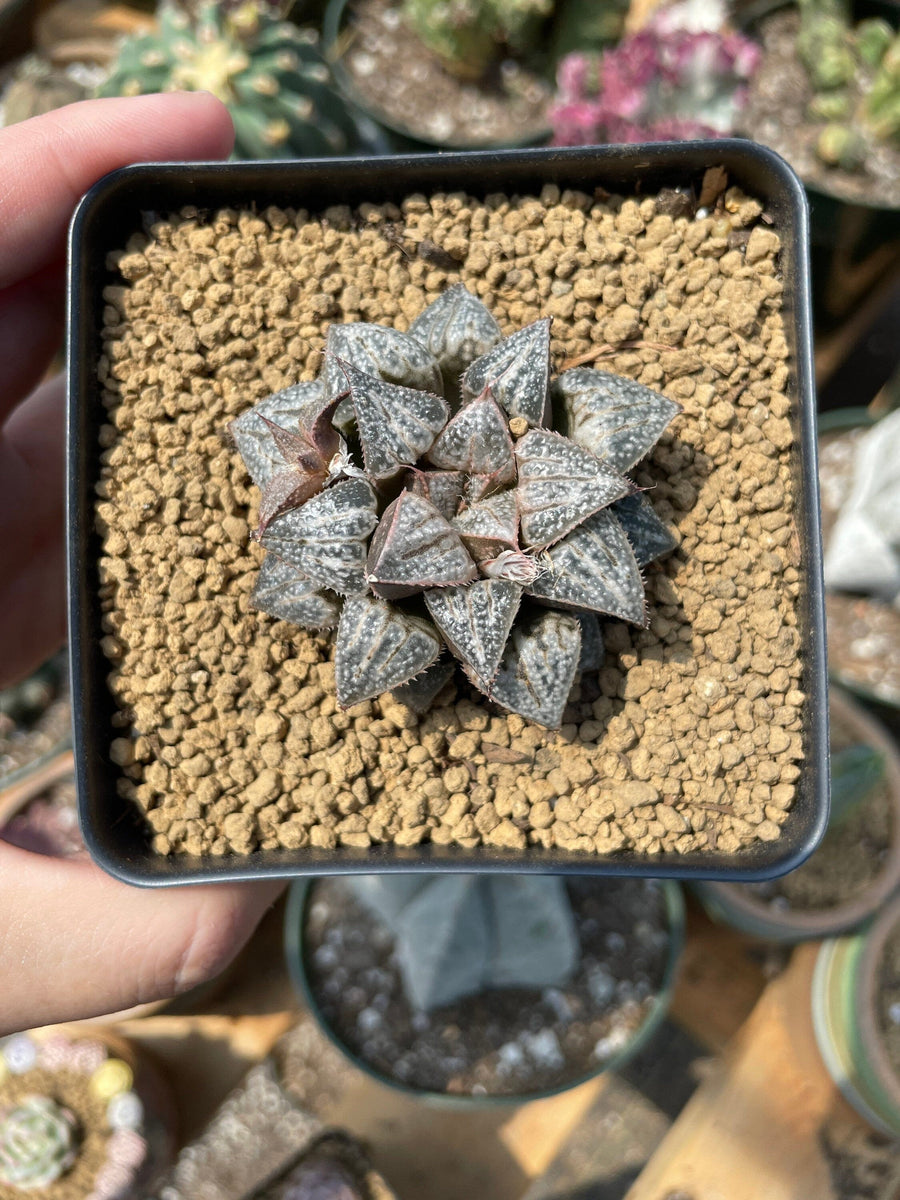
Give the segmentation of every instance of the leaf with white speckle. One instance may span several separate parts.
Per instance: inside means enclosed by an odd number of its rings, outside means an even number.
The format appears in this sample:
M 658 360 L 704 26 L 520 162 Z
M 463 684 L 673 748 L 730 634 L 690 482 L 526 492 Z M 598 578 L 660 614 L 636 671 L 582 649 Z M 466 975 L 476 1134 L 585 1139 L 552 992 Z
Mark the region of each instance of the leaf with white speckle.
M 516 443 L 515 452 L 518 465 L 518 483 L 516 494 L 520 515 L 523 544 L 530 547 L 545 547 L 562 538 L 586 518 L 632 491 L 634 485 L 606 466 L 586 449 L 549 430 L 532 430 Z
M 555 382 L 554 391 L 557 404 L 566 420 L 566 434 L 572 439 L 589 450 L 612 469 L 621 472 L 627 471 L 650 451 L 673 418 L 682 410 L 679 404 L 635 381 L 592 368 L 575 368 L 561 374 Z
M 305 504 L 273 520 L 260 540 L 263 547 L 295 566 L 321 587 L 329 588 L 342 594 L 357 594 L 366 591 L 364 570 L 366 557 L 366 540 L 377 524 L 375 496 L 369 484 L 360 478 L 339 483 L 314 497 Z
M 676 539 L 654 511 L 652 504 L 645 494 L 638 493 L 615 503 L 612 507 L 612 511 L 622 526 L 633 548 L 638 565 L 642 567 L 675 549 L 678 543 Z
M 526 589 L 534 596 L 556 604 L 610 615 L 644 626 L 646 618 L 643 582 L 633 551 L 622 527 L 609 510 L 602 510 L 586 520 L 564 539 L 540 556 L 547 569 Z
M 496 672 L 521 599 L 522 587 L 514 583 L 497 579 L 483 579 L 464 586 L 426 592 L 425 601 L 432 618 L 450 649 L 461 661 L 477 686 L 487 692 Z
M 338 621 L 340 608 L 337 597 L 319 588 L 314 582 L 292 565 L 270 553 L 264 558 L 250 601 L 252 606 L 274 617 L 308 629 L 325 629 L 334 627 Z
M 552 728 L 559 728 L 579 662 L 581 633 L 578 621 L 572 616 L 553 611 L 547 611 L 514 628 L 492 687 L 491 698 L 505 708 L 539 724 Z
M 430 709 L 437 697 L 444 689 L 453 677 L 456 668 L 452 660 L 437 661 L 422 673 L 401 686 L 393 690 L 393 696 L 399 702 L 404 704 L 421 716 Z
M 457 514 L 466 481 L 465 473 L 458 471 L 432 471 L 412 468 L 404 478 L 404 483 L 407 490 L 430 501 L 449 521 Z
M 345 601 L 335 640 L 335 676 L 338 704 L 345 708 L 391 691 L 423 672 L 437 659 L 441 648 L 440 640 L 429 623 L 407 615 L 383 600 L 368 596 L 352 596 Z
M 505 338 L 469 366 L 462 378 L 463 397 L 477 397 L 487 390 L 511 418 L 522 417 L 534 428 L 543 424 L 547 405 L 550 369 L 550 318 L 543 318 Z
M 325 360 L 322 373 L 325 395 L 330 398 L 340 395 L 348 388 L 338 360 L 343 360 L 361 371 L 389 382 L 432 393 L 441 393 L 443 384 L 440 366 L 432 354 L 414 337 L 381 325 L 365 323 L 333 324 L 328 329 Z
M 495 477 L 500 484 L 514 482 L 516 473 L 512 441 L 504 414 L 494 399 L 487 395 L 472 400 L 453 417 L 440 434 L 428 454 L 429 461 L 439 468 L 464 472 L 468 475 L 487 475 Z
M 502 335 L 499 325 L 484 304 L 461 284 L 455 284 L 446 290 L 414 320 L 408 332 L 425 346 L 440 364 L 446 381 L 455 381 L 472 361 L 485 353 L 501 339 Z
M 457 532 L 429 501 L 405 490 L 385 511 L 373 536 L 366 565 L 366 580 L 375 594 L 387 599 L 398 599 L 430 587 L 445 587 L 467 582 L 476 577 L 477 571 Z
M 347 362 L 339 362 L 354 408 L 367 473 L 376 480 L 389 479 L 404 467 L 412 465 L 428 451 L 448 419 L 449 413 L 446 403 L 440 395 L 390 383 L 361 371 Z
M 505 550 L 515 549 L 518 545 L 518 513 L 515 492 L 507 490 L 472 503 L 456 516 L 452 523 L 459 532 L 470 554 L 476 562 L 494 558 Z
M 276 441 L 271 425 L 294 431 L 318 408 L 324 407 L 322 383 L 317 380 L 309 383 L 299 383 L 263 399 L 231 422 L 229 428 L 249 474 L 258 488 L 264 488 L 274 473 L 285 466 L 285 458 Z

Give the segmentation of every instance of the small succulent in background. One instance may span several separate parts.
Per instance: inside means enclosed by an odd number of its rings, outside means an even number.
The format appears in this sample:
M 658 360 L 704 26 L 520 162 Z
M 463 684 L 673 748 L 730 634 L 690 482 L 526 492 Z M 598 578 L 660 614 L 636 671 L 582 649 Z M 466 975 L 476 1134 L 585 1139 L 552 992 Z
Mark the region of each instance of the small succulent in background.
M 302 30 L 280 19 L 272 6 L 259 3 L 223 5 L 202 0 L 189 10 L 169 1 L 160 6 L 157 30 L 126 40 L 106 82 L 97 90 L 102 96 L 129 95 L 176 90 L 209 91 L 227 104 L 235 126 L 235 157 L 245 159 L 304 157 L 349 153 L 373 145 L 377 136 L 370 121 L 352 111 L 332 86 L 329 70 L 318 50 L 315 30 Z
M 742 34 L 726 28 L 696 26 L 694 5 L 680 4 L 658 9 L 644 26 L 598 56 L 576 53 L 566 57 L 558 66 L 558 95 L 550 115 L 556 145 L 684 139 L 727 135 L 734 130 L 738 115 L 746 103 L 748 85 L 761 59 L 758 46 Z
M 354 894 L 391 931 L 406 994 L 413 1007 L 427 1011 L 491 988 L 542 988 L 562 985 L 569 980 L 579 958 L 579 942 L 564 882 L 554 877 L 456 875 L 437 878 L 408 875 L 404 876 L 360 876 L 347 881 Z
M 512 53 L 521 53 L 533 48 L 542 19 L 552 11 L 554 0 L 404 0 L 403 16 L 425 45 L 439 56 L 448 70 L 463 77 L 475 79 L 480 78 L 505 47 Z
M 816 142 L 816 153 L 825 164 L 853 171 L 865 161 L 871 145 L 890 143 L 900 145 L 900 34 L 881 18 L 869 18 L 853 26 L 847 5 L 837 0 L 801 0 L 797 53 L 806 70 L 813 92 L 808 115 L 825 123 Z
M 23 1192 L 47 1188 L 62 1176 L 74 1162 L 77 1154 L 76 1122 L 73 1114 L 46 1096 L 30 1096 L 0 1118 L 0 1183 Z
M 830 535 L 824 559 L 825 584 L 831 589 L 871 594 L 900 608 L 900 410 L 881 420 L 860 438 L 855 457 L 852 486 Z
M 675 540 L 625 473 L 650 451 L 680 406 L 638 383 L 591 368 L 576 368 L 551 379 L 550 320 L 542 319 L 505 337 L 488 309 L 460 284 L 448 289 L 403 332 L 372 324 L 331 325 L 321 377 L 264 399 L 230 425 L 246 467 L 261 491 L 258 538 L 266 553 L 252 600 L 263 612 L 311 629 L 335 628 L 335 673 L 338 703 L 345 708 L 403 686 L 411 706 L 423 711 L 448 679 L 441 652 L 448 649 L 476 688 L 501 706 L 544 725 L 558 726 L 576 675 L 600 650 L 598 614 L 645 624 L 642 567 L 673 548 Z

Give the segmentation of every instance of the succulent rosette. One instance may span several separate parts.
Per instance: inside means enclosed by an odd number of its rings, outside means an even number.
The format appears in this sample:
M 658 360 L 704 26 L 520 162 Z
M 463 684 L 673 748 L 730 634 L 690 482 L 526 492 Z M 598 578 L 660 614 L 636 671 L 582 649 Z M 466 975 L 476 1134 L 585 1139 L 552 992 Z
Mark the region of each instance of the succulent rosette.
M 267 397 L 232 423 L 231 430 L 250 475 L 261 491 L 258 540 L 266 551 L 252 599 L 255 608 L 310 630 L 334 629 L 336 696 L 342 709 L 402 687 L 405 701 L 423 712 L 448 680 L 456 659 L 475 688 L 502 707 L 546 726 L 558 727 L 577 672 L 600 663 L 600 616 L 645 624 L 643 566 L 675 547 L 675 540 L 626 473 L 649 452 L 681 407 L 639 383 L 586 366 L 551 375 L 550 319 L 542 319 L 505 337 L 488 308 L 461 285 L 454 285 L 423 311 L 406 333 L 375 324 L 335 324 L 329 328 L 321 377 Z
M 0 1118 L 0 1183 L 19 1190 L 28 1191 L 46 1188 L 62 1176 L 75 1161 L 77 1149 L 76 1122 L 71 1112 L 46 1096 L 31 1096 Z

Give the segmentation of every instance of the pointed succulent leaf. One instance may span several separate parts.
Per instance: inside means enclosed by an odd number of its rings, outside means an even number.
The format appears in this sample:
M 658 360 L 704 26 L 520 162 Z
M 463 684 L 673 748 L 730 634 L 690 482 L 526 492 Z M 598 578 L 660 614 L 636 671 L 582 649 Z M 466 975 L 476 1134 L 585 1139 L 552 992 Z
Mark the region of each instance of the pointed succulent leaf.
M 494 558 L 505 550 L 515 549 L 518 545 L 518 512 L 515 494 L 512 490 L 506 490 L 471 504 L 456 516 L 452 523 L 459 532 L 470 554 L 476 562 Z
M 507 421 L 495 400 L 488 394 L 472 400 L 457 413 L 442 431 L 429 452 L 429 461 L 439 468 L 464 472 L 468 475 L 485 475 L 496 476 L 499 483 L 512 483 L 515 479 L 515 459 Z
M 445 587 L 467 582 L 477 577 L 477 571 L 457 532 L 433 505 L 423 497 L 404 491 L 385 511 L 372 538 L 366 569 L 366 580 L 374 593 L 387 599 L 397 599 L 431 587 Z
M 561 374 L 555 384 L 556 399 L 566 421 L 566 431 L 569 437 L 592 452 L 612 469 L 621 472 L 628 470 L 651 450 L 669 423 L 682 410 L 679 404 L 635 381 L 592 368 L 575 368 Z
M 349 363 L 361 371 L 389 382 L 432 393 L 440 393 L 442 389 L 442 377 L 440 367 L 433 355 L 414 337 L 380 325 L 364 323 L 335 324 L 329 327 L 326 343 L 326 355 L 323 370 L 324 392 L 329 398 L 339 395 L 347 390 L 346 380 L 338 360 Z
M 531 547 L 544 547 L 560 539 L 586 518 L 632 491 L 630 482 L 611 470 L 586 449 L 554 432 L 542 429 L 530 431 L 516 443 L 515 453 L 518 464 L 518 484 L 516 492 L 524 544 Z
M 574 616 L 550 610 L 513 629 L 491 690 L 491 698 L 505 708 L 540 724 L 553 728 L 559 727 L 574 680 L 580 656 L 580 626 Z
M 476 686 L 487 692 L 496 672 L 521 599 L 522 589 L 520 585 L 500 579 L 483 579 L 464 586 L 433 590 L 425 593 L 425 601 L 432 619 L 452 652 L 460 659 Z
M 453 380 L 459 377 L 473 360 L 485 353 L 501 339 L 502 335 L 499 325 L 484 304 L 461 284 L 455 284 L 443 292 L 439 298 L 429 305 L 411 325 L 408 332 L 428 349 L 439 363 L 446 378 Z
M 508 336 L 471 364 L 462 378 L 463 397 L 478 397 L 487 389 L 511 418 L 520 417 L 535 427 L 543 423 L 548 397 L 550 366 L 550 318 L 543 318 Z
M 463 498 L 466 505 L 471 505 L 479 501 L 492 496 L 508 486 L 495 475 L 487 475 L 479 474 L 469 476 L 466 481 Z
M 350 596 L 344 604 L 335 640 L 335 675 L 338 704 L 346 708 L 397 688 L 427 669 L 439 656 L 441 645 L 437 634 L 428 622 L 407 615 L 380 598 L 368 596 Z
M 657 515 L 645 494 L 636 493 L 614 503 L 611 510 L 623 528 L 633 548 L 638 567 L 642 567 L 675 549 L 678 543 L 670 531 Z
M 408 472 L 404 480 L 405 486 L 412 493 L 423 497 L 431 502 L 443 516 L 450 520 L 456 515 L 461 501 L 466 481 L 465 473 L 458 471 L 427 471 L 414 468 Z
M 605 656 L 605 651 L 600 624 L 595 614 L 591 613 L 574 613 L 581 629 L 581 649 L 578 667 L 578 674 L 584 674 L 597 671 L 602 667 Z
M 296 431 L 322 401 L 323 389 L 319 380 L 309 383 L 299 383 L 263 399 L 231 422 L 229 428 L 252 480 L 260 488 L 264 488 L 273 474 L 284 467 L 286 461 L 273 434 L 272 426 Z
M 643 626 L 645 622 L 645 605 L 642 576 L 623 528 L 609 510 L 602 510 L 589 518 L 542 556 L 546 569 L 527 589 L 532 595 L 554 604 L 607 614 Z
M 336 596 L 321 589 L 294 566 L 277 558 L 274 554 L 267 554 L 262 563 L 254 590 L 249 600 L 252 606 L 274 617 L 308 629 L 324 629 L 334 627 L 338 621 L 340 607 Z
M 354 408 L 367 473 L 376 480 L 390 478 L 405 466 L 413 464 L 430 449 L 439 431 L 445 426 L 449 413 L 446 403 L 440 395 L 390 383 L 359 370 L 348 362 L 340 362 Z
M 393 691 L 394 698 L 421 715 L 429 710 L 437 697 L 450 681 L 455 673 L 455 665 L 450 659 L 435 662 L 422 673 Z
M 367 481 L 356 478 L 341 482 L 315 496 L 304 505 L 273 520 L 260 540 L 262 545 L 309 576 L 317 586 L 329 588 L 342 594 L 358 594 L 366 590 L 364 571 L 366 555 L 366 540 L 377 523 L 375 496 Z

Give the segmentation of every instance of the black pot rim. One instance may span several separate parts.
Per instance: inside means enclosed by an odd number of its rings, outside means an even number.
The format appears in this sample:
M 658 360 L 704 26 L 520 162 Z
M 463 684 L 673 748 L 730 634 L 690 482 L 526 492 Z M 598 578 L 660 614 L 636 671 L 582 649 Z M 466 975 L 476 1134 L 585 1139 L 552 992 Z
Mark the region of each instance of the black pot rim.
M 68 539 L 69 643 L 79 806 L 84 838 L 93 857 L 106 871 L 131 884 L 157 886 L 380 871 L 528 871 L 564 874 L 643 875 L 663 878 L 753 880 L 769 878 L 795 868 L 811 853 L 826 829 L 829 799 L 824 600 L 819 517 L 806 199 L 799 179 L 778 154 L 738 138 L 710 141 L 582 148 L 553 148 L 263 163 L 145 164 L 127 167 L 106 176 L 80 201 L 69 232 Z M 170 211 L 189 204 L 202 208 L 279 204 L 320 210 L 332 203 L 383 201 L 426 190 L 531 193 L 547 182 L 570 188 L 636 191 L 697 182 L 710 164 L 723 164 L 733 180 L 766 201 L 779 222 L 790 301 L 784 313 L 792 350 L 798 533 L 805 557 L 805 589 L 801 600 L 805 765 L 800 794 L 782 838 L 738 854 L 710 853 L 643 855 L 627 852 L 604 856 L 541 850 L 507 851 L 483 847 L 475 854 L 458 847 L 421 846 L 259 851 L 237 857 L 164 857 L 154 854 L 132 808 L 115 795 L 116 770 L 108 760 L 113 705 L 105 681 L 109 666 L 100 649 L 101 630 L 96 562 L 100 543 L 93 524 L 93 485 L 97 466 L 96 433 L 101 419 L 96 372 L 106 255 L 138 227 L 140 211 Z

